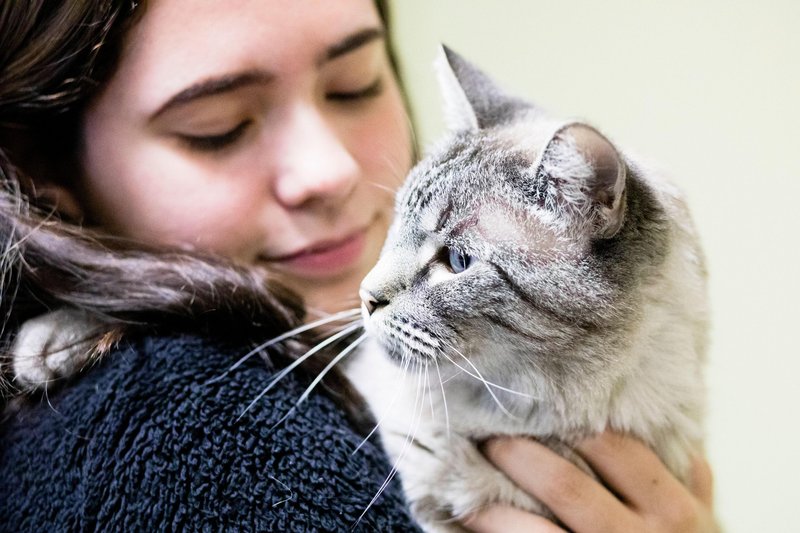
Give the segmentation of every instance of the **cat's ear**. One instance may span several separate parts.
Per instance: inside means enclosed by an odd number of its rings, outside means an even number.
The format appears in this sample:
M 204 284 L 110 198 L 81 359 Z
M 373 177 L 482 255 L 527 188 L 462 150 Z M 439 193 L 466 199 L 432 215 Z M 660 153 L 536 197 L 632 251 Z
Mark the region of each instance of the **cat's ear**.
M 562 129 L 550 142 L 542 159 L 544 165 L 549 164 L 548 174 L 560 178 L 552 184 L 559 189 L 558 193 L 564 201 L 578 207 L 577 211 L 590 216 L 594 221 L 593 236 L 597 238 L 611 238 L 620 230 L 624 221 L 626 193 L 626 165 L 619 153 L 610 141 L 595 129 L 585 124 L 572 124 Z
M 479 128 L 476 115 L 456 74 L 454 63 L 457 64 L 462 59 L 443 44 L 434 65 L 437 75 L 443 101 L 445 122 L 448 129 L 452 131 L 473 131 Z
M 450 131 L 472 131 L 493 126 L 505 122 L 523 107 L 531 107 L 519 99 L 509 96 L 488 76 L 472 64 L 443 44 L 440 53 L 435 63 L 435 68 L 438 76 L 444 104 L 445 120 Z

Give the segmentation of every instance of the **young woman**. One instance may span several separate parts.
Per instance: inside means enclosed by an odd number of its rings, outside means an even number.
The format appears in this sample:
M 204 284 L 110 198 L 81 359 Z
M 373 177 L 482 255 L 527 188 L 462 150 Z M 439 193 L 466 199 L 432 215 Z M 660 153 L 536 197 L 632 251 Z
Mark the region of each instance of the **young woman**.
M 24 321 L 56 307 L 75 307 L 105 325 L 98 336 L 126 328 L 123 342 L 95 368 L 37 404 L 15 402 L 0 430 L 0 514 L 10 529 L 152 527 L 287 530 L 343 530 L 358 522 L 369 530 L 407 530 L 415 528 L 395 482 L 362 514 L 392 468 L 377 446 L 368 444 L 351 456 L 363 437 L 354 421 L 358 412 L 346 382 L 333 376 L 326 394 L 318 394 L 281 422 L 308 382 L 302 377 L 289 378 L 240 417 L 242 411 L 286 360 L 273 352 L 270 367 L 257 358 L 217 380 L 255 342 L 286 330 L 300 319 L 353 307 L 359 283 L 376 259 L 393 211 L 391 194 L 413 162 L 411 132 L 388 41 L 384 4 L 370 0 L 311 1 L 249 0 L 234 3 L 190 0 L 156 0 L 138 3 L 84 0 L 66 2 L 4 3 L 0 9 L 0 151 L 4 185 L 0 205 L 3 251 L 2 302 L 6 346 Z M 711 529 L 710 475 L 701 461 L 694 490 L 685 490 L 642 444 L 606 434 L 583 445 L 581 451 L 613 491 L 583 475 L 534 442 L 500 438 L 486 445 L 487 457 L 548 505 L 574 531 L 703 531 Z M 497 506 L 470 518 L 466 526 L 477 531 L 560 530 L 542 518 Z

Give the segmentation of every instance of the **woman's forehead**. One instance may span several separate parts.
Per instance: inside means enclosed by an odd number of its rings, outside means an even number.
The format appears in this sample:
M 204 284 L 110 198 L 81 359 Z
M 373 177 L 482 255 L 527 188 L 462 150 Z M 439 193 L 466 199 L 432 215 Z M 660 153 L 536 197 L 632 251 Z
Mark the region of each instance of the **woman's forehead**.
M 242 71 L 264 71 L 279 77 L 291 76 L 316 67 L 326 51 L 361 31 L 381 28 L 381 21 L 372 0 L 242 0 L 221 2 L 204 0 L 158 0 L 148 3 L 144 15 L 128 35 L 118 68 L 109 85 L 117 85 L 117 96 L 143 111 L 153 110 L 173 94 L 201 81 Z

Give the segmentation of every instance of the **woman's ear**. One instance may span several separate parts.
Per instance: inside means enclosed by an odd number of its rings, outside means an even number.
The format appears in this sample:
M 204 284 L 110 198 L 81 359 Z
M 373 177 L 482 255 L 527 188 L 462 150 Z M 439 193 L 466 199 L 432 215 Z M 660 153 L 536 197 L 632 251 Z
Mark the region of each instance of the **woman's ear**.
M 84 216 L 84 212 L 78 199 L 76 194 L 66 186 L 49 183 L 38 183 L 33 186 L 32 195 L 37 206 L 54 209 L 65 220 L 72 222 L 81 222 Z
M 64 220 L 75 223 L 82 222 L 85 216 L 77 186 L 81 170 L 72 146 L 49 151 L 36 148 L 43 146 L 55 146 L 55 141 L 45 134 L 29 133 L 15 136 L 8 145 L 9 151 L 13 153 L 21 171 L 19 175 L 20 185 L 23 191 L 35 206 L 46 211 L 52 210 L 58 213 Z

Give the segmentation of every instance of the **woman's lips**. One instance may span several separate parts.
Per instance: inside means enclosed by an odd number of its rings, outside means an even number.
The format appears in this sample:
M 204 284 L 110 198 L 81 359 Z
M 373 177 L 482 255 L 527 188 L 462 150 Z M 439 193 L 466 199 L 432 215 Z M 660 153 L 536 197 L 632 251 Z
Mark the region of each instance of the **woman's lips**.
M 366 230 L 360 230 L 342 239 L 319 242 L 299 252 L 268 259 L 270 263 L 282 270 L 288 270 L 296 274 L 311 278 L 322 278 L 337 275 L 347 270 L 361 258 L 366 244 Z

